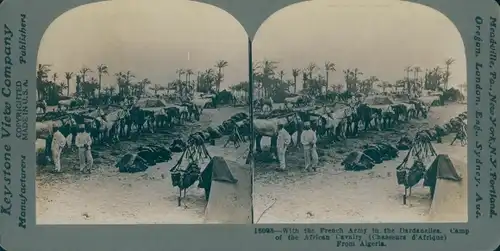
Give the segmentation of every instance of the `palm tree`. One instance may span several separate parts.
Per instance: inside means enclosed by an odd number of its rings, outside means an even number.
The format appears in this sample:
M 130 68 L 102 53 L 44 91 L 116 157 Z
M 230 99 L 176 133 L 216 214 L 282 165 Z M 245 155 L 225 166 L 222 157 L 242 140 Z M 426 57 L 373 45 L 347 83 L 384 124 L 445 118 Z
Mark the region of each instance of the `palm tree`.
M 228 66 L 228 62 L 224 60 L 220 60 L 218 61 L 217 61 L 214 67 L 218 69 L 217 81 L 216 86 L 216 91 L 219 92 L 221 83 L 222 82 L 223 74 L 223 69 Z
M 382 88 L 382 92 L 384 92 L 385 94 L 385 90 L 390 87 L 390 83 L 387 81 L 382 81 L 379 85 L 378 83 L 378 87 Z
M 146 86 L 150 85 L 151 83 L 151 81 L 147 78 L 145 78 L 138 82 L 140 93 L 141 94 L 145 93 Z
M 410 79 L 410 72 L 414 71 L 413 70 L 412 66 L 406 66 L 404 69 L 405 74 L 406 72 L 406 78 L 409 79 Z
M 300 74 L 301 70 L 296 68 L 295 68 L 293 69 L 292 70 L 293 81 L 294 89 L 294 93 L 298 92 L 297 91 L 297 78 Z
M 313 74 L 317 69 L 318 68 L 316 64 L 312 62 L 303 70 L 308 74 L 309 79 L 310 79 L 314 78 L 312 76 Z
M 90 68 L 83 66 L 80 71 L 81 77 L 81 82 L 85 82 L 85 79 L 88 73 L 92 72 L 92 70 Z
M 185 70 L 181 68 L 182 69 L 177 69 L 176 72 L 177 75 L 178 73 L 178 80 L 180 81 L 182 80 L 182 76 L 185 74 Z
M 283 79 L 285 75 L 285 71 L 284 70 L 280 70 L 278 74 L 279 74 L 280 82 L 283 83 Z
M 67 90 L 68 92 L 69 88 L 69 84 L 64 82 L 60 82 L 59 85 L 60 86 L 59 90 L 60 94 L 59 92 L 60 95 L 64 95 L 63 92 L 65 90 Z M 67 96 L 69 96 L 68 94 Z
M 53 73 L 52 76 L 52 81 L 54 84 L 57 83 L 57 80 L 59 77 L 57 73 Z
M 450 67 L 455 61 L 455 59 L 451 58 L 449 58 L 445 61 L 446 69 L 444 77 L 444 89 L 447 90 L 448 88 L 449 79 L 451 75 L 450 68 Z
M 413 70 L 412 66 L 407 66 L 404 69 L 405 74 L 406 72 L 406 85 L 407 91 L 409 94 L 410 90 L 410 73 L 414 71 Z
M 329 91 L 328 90 L 329 84 L 329 72 L 331 72 L 336 71 L 335 66 L 335 64 L 331 62 L 327 61 L 324 66 L 325 68 L 326 84 L 325 92 Z
M 70 84 L 69 83 L 72 78 L 74 74 L 73 72 L 65 72 L 66 86 L 67 86 L 66 90 L 67 92 L 67 96 L 69 96 L 69 88 Z
M 362 73 L 358 68 L 353 68 L 355 69 L 347 69 L 343 71 L 345 80 L 346 82 L 346 87 L 347 91 L 351 91 L 352 92 L 357 91 L 357 87 L 359 80 L 359 76 L 363 75 L 363 71 Z
M 37 79 L 42 80 L 46 80 L 46 78 L 48 77 L 48 73 L 52 70 L 50 69 L 51 65 L 49 64 L 38 64 L 37 73 Z
M 270 81 L 274 76 L 276 73 L 277 66 L 278 62 L 265 59 L 265 60 L 260 63 L 261 74 L 262 78 L 262 86 L 264 90 L 266 98 L 269 93 L 269 90 L 271 86 L 271 81 Z
M 125 79 L 125 81 L 127 84 L 131 84 L 132 77 L 133 78 L 135 78 L 135 75 L 129 70 L 127 71 L 126 71 L 124 75 Z
M 116 77 L 119 90 L 119 94 L 121 95 L 125 94 L 125 95 L 129 94 L 129 88 L 131 85 L 131 79 L 135 77 L 135 75 L 129 70 L 125 72 L 119 72 L 114 74 Z
M 186 78 L 186 82 L 189 83 L 191 82 L 191 76 L 195 74 L 194 73 L 192 69 L 186 69 L 185 72 Z
M 417 81 L 419 77 L 419 73 L 421 73 L 423 71 L 421 67 L 417 66 L 415 66 L 414 68 L 413 66 L 414 77 Z
M 101 96 L 102 80 L 102 75 L 109 75 L 108 68 L 109 67 L 104 64 L 101 64 L 97 66 L 98 78 L 98 85 L 99 85 L 98 90 L 98 94 L 99 98 Z

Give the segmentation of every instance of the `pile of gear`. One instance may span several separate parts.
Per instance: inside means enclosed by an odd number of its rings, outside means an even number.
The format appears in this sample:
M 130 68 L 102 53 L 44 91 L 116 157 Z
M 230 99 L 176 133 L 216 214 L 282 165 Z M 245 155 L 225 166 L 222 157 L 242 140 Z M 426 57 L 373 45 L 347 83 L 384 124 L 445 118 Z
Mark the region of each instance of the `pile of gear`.
M 210 156 L 205 146 L 205 143 L 215 144 L 215 139 L 221 138 L 223 135 L 227 135 L 229 130 L 228 126 L 234 123 L 229 121 L 239 122 L 248 118 L 247 113 L 238 113 L 227 120 L 221 125 L 215 128 L 208 127 L 206 130 L 196 132 L 188 136 L 188 140 L 177 139 L 172 142 L 170 146 L 152 145 L 142 146 L 135 149 L 135 153 L 126 153 L 115 165 L 119 170 L 119 172 L 133 173 L 142 172 L 148 169 L 148 167 L 161 163 L 171 161 L 173 153 L 183 153 L 177 164 L 173 167 L 177 168 L 185 157 L 187 157 L 192 161 L 196 161 L 201 158 Z
M 180 141 L 174 142 L 171 148 L 177 152 L 183 152 L 176 164 L 170 169 L 172 185 L 174 187 L 178 187 L 179 189 L 178 205 L 181 206 L 181 198 L 186 196 L 186 190 L 193 185 L 196 181 L 200 181 L 201 173 L 201 169 L 198 164 L 200 159 L 205 158 L 212 158 L 205 147 L 205 143 L 208 142 L 213 145 L 215 144 L 215 140 L 231 133 L 233 129 L 238 130 L 240 129 L 234 127 L 239 125 L 244 126 L 249 123 L 248 118 L 248 114 L 244 113 L 239 113 L 234 115 L 229 119 L 225 121 L 220 125 L 215 128 L 209 127 L 202 131 L 191 134 L 188 138 L 187 143 L 181 142 Z M 185 170 L 180 167 L 185 157 L 189 159 L 189 163 Z M 181 195 L 184 190 L 184 196 Z
M 377 164 L 384 162 L 382 161 L 393 160 L 399 156 L 399 150 L 393 145 L 389 143 L 378 142 L 376 143 L 368 144 L 364 145 L 360 151 L 356 151 L 350 152 L 347 156 L 341 163 L 347 171 L 359 171 L 371 169 Z
M 397 145 L 399 150 L 409 150 L 407 155 L 396 169 L 397 180 L 399 185 L 403 185 L 407 189 L 411 188 L 419 182 L 423 178 L 426 171 L 426 168 L 423 160 L 431 156 L 436 156 L 438 155 L 432 145 L 432 141 L 437 141 L 437 143 L 442 143 L 441 138 L 452 133 L 456 133 L 458 136 L 465 133 L 466 127 L 467 113 L 466 111 L 449 120 L 448 122 L 441 126 L 437 125 L 433 128 L 421 130 L 416 134 L 414 139 L 412 140 L 407 136 L 403 136 L 399 141 Z M 411 156 L 414 160 L 412 165 L 408 168 L 408 162 Z M 452 143 L 457 139 L 456 136 Z M 466 134 L 464 136 L 466 141 Z

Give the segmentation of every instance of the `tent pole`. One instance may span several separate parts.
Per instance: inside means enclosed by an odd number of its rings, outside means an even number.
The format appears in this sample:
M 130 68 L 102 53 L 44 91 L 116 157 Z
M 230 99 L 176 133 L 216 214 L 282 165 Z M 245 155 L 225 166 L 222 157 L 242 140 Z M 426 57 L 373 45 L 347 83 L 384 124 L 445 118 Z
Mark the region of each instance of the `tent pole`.
M 405 186 L 405 192 L 403 198 L 403 204 L 406 205 L 407 203 L 407 189 Z

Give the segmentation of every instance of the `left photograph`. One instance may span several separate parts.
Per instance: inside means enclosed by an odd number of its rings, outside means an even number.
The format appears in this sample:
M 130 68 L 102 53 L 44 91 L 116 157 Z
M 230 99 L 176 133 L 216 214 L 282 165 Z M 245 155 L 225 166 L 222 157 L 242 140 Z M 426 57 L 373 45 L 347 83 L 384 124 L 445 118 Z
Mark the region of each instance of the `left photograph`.
M 37 224 L 253 224 L 251 167 L 245 163 L 248 152 L 249 133 L 247 39 L 245 31 L 235 19 L 224 11 L 208 5 L 186 1 L 161 2 L 157 1 L 109 1 L 81 6 L 68 11 L 57 17 L 47 29 L 39 46 L 37 62 L 36 143 L 37 168 L 36 215 Z

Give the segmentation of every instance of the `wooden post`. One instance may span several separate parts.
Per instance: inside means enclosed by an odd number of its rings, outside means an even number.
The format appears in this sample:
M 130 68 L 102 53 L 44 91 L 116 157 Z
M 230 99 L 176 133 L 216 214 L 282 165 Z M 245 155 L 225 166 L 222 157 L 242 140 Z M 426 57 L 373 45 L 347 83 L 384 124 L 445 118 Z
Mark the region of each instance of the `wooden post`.
M 405 186 L 405 192 L 403 198 L 403 204 L 406 205 L 407 203 L 407 189 Z

